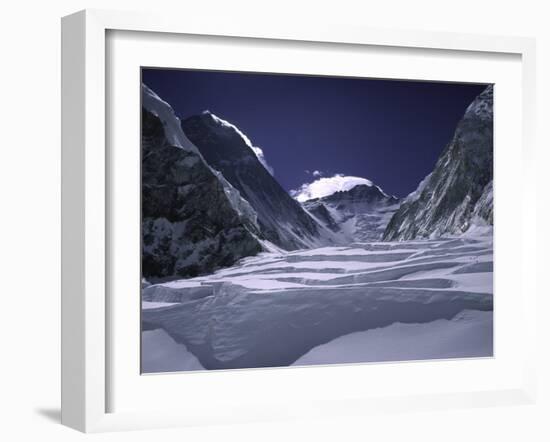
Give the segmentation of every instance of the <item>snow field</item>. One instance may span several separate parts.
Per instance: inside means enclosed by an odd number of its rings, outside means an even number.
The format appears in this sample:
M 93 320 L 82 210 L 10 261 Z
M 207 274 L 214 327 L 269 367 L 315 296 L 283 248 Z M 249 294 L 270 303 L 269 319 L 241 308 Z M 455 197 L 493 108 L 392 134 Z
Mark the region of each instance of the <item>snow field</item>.
M 155 351 L 144 345 L 143 358 L 144 371 L 172 371 L 189 370 L 187 361 L 191 355 L 206 369 L 218 369 L 381 361 L 435 358 L 492 356 L 492 275 L 492 234 L 483 232 L 446 239 L 402 242 L 356 243 L 348 247 L 328 247 L 288 253 L 266 253 L 243 260 L 233 267 L 221 270 L 211 275 L 149 286 L 143 289 L 143 337 L 160 349 L 169 346 L 169 351 L 182 357 L 160 366 L 148 362 Z

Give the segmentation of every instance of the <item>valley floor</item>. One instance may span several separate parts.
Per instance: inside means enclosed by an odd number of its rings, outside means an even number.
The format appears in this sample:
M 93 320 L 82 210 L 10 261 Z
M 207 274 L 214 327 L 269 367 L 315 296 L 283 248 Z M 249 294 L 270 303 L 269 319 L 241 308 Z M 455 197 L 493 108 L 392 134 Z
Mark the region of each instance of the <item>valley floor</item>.
M 144 372 L 155 372 L 283 366 L 493 356 L 493 248 L 491 231 L 476 231 L 460 237 L 419 241 L 355 243 L 347 247 L 330 247 L 286 253 L 266 253 L 243 260 L 237 265 L 206 276 L 149 286 L 143 290 L 142 368 Z

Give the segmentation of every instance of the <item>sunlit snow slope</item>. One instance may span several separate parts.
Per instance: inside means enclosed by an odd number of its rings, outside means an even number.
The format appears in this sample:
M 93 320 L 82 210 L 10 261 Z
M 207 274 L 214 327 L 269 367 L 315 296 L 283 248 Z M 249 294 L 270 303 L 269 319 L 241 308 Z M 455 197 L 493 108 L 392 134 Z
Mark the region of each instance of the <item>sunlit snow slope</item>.
M 218 271 L 212 275 L 149 286 L 143 290 L 143 335 L 149 339 L 153 330 L 162 329 L 186 354 L 195 357 L 207 369 L 285 366 L 295 363 L 337 363 L 492 355 L 492 315 L 476 316 L 476 312 L 491 312 L 493 307 L 493 271 L 492 232 L 487 230 L 448 239 L 395 242 L 356 243 L 346 247 L 328 247 L 288 253 L 266 253 L 243 260 L 236 266 Z M 355 356 L 342 359 L 338 352 L 319 350 L 304 356 L 317 347 L 349 334 L 366 331 L 363 352 L 353 350 Z M 190 363 L 179 362 L 172 367 L 162 366 L 162 371 L 186 370 Z M 473 329 L 486 331 L 472 343 Z M 353 335 L 346 348 L 362 344 Z M 419 339 L 399 341 L 416 332 Z M 389 356 L 384 347 L 393 343 L 394 347 Z M 459 322 L 466 315 L 473 320 Z

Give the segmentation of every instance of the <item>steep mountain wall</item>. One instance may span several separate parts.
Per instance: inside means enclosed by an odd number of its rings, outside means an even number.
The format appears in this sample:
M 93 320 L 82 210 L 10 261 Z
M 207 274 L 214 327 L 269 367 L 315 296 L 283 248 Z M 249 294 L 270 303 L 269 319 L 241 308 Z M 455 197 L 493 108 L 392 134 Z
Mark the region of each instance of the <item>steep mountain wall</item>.
M 184 132 L 198 149 L 211 167 L 221 172 L 227 180 L 250 204 L 257 214 L 261 233 L 264 238 L 281 248 L 291 250 L 314 247 L 331 243 L 331 232 L 311 217 L 282 187 L 262 163 L 254 151 L 254 147 L 248 139 L 239 129 L 209 112 L 205 112 L 200 115 L 191 117 L 181 122 Z
M 458 234 L 464 232 L 474 225 L 492 225 L 493 221 L 492 213 L 493 147 L 493 86 L 491 85 L 474 100 L 459 123 L 452 139 L 442 153 L 432 173 L 420 184 L 418 189 L 407 197 L 390 221 L 383 236 L 384 240 L 405 240 L 440 236 L 446 234 Z
M 143 86 L 142 95 L 142 276 L 151 280 L 187 277 L 210 273 L 219 268 L 232 265 L 240 258 L 256 254 L 263 249 L 258 236 L 259 228 L 255 211 L 223 177 L 207 165 L 196 147 L 190 142 L 181 129 L 180 123 L 170 106 L 159 98 L 153 91 Z

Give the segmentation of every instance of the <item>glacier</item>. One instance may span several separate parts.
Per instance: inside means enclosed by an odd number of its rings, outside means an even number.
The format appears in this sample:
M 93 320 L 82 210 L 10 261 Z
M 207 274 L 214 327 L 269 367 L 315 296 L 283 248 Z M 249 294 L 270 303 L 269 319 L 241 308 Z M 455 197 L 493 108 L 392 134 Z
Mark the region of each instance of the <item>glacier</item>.
M 292 252 L 265 253 L 242 259 L 235 265 L 209 275 L 147 286 L 143 290 L 142 326 L 144 339 L 150 339 L 153 332 L 161 330 L 171 339 L 164 339 L 172 349 L 177 343 L 182 354 L 194 358 L 206 369 L 223 369 L 307 365 L 321 361 L 325 364 L 351 362 L 457 357 L 492 356 L 492 333 L 483 333 L 473 342 L 474 330 L 489 330 L 492 319 L 493 299 L 493 263 L 492 230 L 473 230 L 462 235 L 429 240 L 398 242 L 360 242 L 340 247 L 333 246 Z M 163 367 L 164 372 L 186 370 L 186 358 L 170 367 Z M 339 348 L 355 348 L 362 345 L 364 350 L 353 350 L 354 357 L 343 357 Z M 419 336 L 416 342 L 406 336 Z M 393 345 L 393 351 L 384 347 Z
M 426 323 L 395 323 L 388 326 L 361 332 L 357 332 L 337 338 L 327 343 L 314 348 L 294 362 L 293 366 L 318 365 L 327 365 L 336 362 L 343 364 L 373 362 L 387 362 L 435 359 L 486 357 L 492 354 L 493 342 L 493 314 L 489 311 L 465 310 L 451 319 L 441 319 Z

